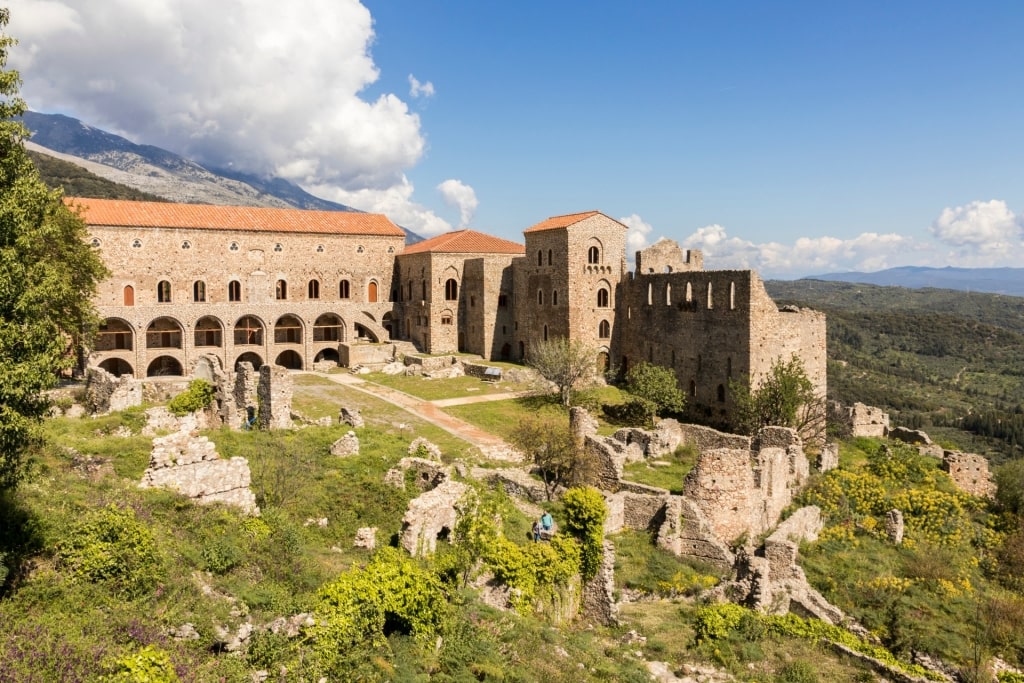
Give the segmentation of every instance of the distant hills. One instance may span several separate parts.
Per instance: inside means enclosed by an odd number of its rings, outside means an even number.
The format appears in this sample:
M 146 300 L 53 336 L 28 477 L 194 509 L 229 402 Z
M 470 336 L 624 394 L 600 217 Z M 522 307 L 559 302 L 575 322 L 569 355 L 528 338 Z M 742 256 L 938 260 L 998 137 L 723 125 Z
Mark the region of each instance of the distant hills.
M 52 173 L 49 182 L 63 186 L 68 195 L 112 197 L 110 187 L 101 190 L 98 182 L 83 182 L 84 174 L 69 173 L 66 167 L 38 160 L 40 154 L 73 164 L 96 176 L 139 191 L 139 197 L 162 198 L 169 201 L 208 204 L 287 208 L 336 211 L 358 211 L 351 207 L 314 196 L 288 180 L 274 177 L 267 178 L 221 169 L 211 169 L 174 153 L 152 145 L 136 144 L 122 137 L 88 125 L 77 119 L 63 115 L 26 112 L 22 120 L 33 135 L 25 147 L 37 155 L 37 166 L 45 165 Z M 404 228 L 409 244 L 422 241 L 422 237 Z M 79 176 L 77 184 L 69 188 L 65 183 L 72 176 Z
M 938 268 L 907 266 L 868 273 L 858 272 L 835 273 L 811 276 L 802 279 L 832 281 L 912 288 L 929 288 L 984 292 L 1017 296 L 1024 296 L 1024 268 L 958 268 L 952 267 Z

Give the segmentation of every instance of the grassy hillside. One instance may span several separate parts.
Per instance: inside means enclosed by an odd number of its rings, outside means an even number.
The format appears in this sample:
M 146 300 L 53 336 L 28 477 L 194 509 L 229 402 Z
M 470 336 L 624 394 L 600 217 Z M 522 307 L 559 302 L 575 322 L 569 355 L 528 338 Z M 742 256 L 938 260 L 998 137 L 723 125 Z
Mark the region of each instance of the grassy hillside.
M 49 188 L 63 188 L 65 196 L 89 198 L 135 200 L 140 201 L 168 201 L 162 198 L 101 177 L 76 164 L 44 154 L 29 150 L 28 154 L 38 170 L 43 181 Z
M 1019 456 L 1024 433 L 1024 298 L 947 290 L 911 289 L 822 281 L 769 281 L 765 286 L 778 303 L 810 306 L 828 314 L 829 396 L 847 403 L 858 401 L 888 409 L 895 423 L 927 430 L 965 449 L 986 453 L 996 461 Z

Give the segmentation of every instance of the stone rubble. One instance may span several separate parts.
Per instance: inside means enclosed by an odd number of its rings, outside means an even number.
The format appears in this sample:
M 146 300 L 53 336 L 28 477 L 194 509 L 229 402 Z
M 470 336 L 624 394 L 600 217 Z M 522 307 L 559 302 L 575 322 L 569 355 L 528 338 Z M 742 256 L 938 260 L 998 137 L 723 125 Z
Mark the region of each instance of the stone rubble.
M 346 435 L 340 438 L 333 443 L 330 448 L 331 455 L 340 457 L 344 457 L 359 454 L 360 444 L 359 440 L 354 431 L 348 431 Z

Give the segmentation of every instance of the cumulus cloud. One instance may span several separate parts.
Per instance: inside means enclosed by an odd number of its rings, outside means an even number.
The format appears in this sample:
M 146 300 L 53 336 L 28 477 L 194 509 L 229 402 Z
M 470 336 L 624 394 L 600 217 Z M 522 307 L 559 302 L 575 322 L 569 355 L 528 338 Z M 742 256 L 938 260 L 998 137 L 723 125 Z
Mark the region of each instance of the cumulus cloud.
M 635 213 L 628 216 L 620 218 L 619 222 L 627 226 L 628 229 L 626 237 L 626 255 L 628 260 L 632 261 L 636 252 L 649 246 L 649 236 L 653 230 L 653 226 L 643 220 L 638 214 Z
M 460 209 L 460 228 L 466 227 L 471 221 L 478 206 L 478 200 L 472 187 L 456 179 L 447 179 L 436 187 L 446 205 Z
M 398 183 L 382 189 L 366 188 L 351 190 L 331 185 L 311 185 L 307 190 L 323 198 L 360 208 L 369 212 L 385 214 L 395 223 L 423 236 L 431 236 L 452 230 L 452 226 L 428 208 L 412 199 L 414 187 L 403 174 Z
M 410 88 L 410 96 L 414 98 L 423 97 L 432 97 L 435 93 L 434 85 L 429 81 L 422 83 L 411 74 L 408 77 Z
M 936 238 L 945 243 L 960 248 L 967 247 L 981 252 L 1000 253 L 1010 250 L 1020 250 L 1023 224 L 1022 217 L 1015 215 L 1001 199 L 989 201 L 974 201 L 962 206 L 945 208 L 931 226 L 930 231 Z
M 21 42 L 10 51 L 11 66 L 19 69 L 24 80 L 22 94 L 34 110 L 67 113 L 140 142 L 161 146 L 211 165 L 285 177 L 306 187 L 327 187 L 354 197 L 364 193 L 386 204 L 412 191 L 404 173 L 420 159 L 426 146 L 419 119 L 398 96 L 386 92 L 371 100 L 362 93 L 379 75 L 369 51 L 374 35 L 370 11 L 356 0 L 249 0 L 230 3 L 182 0 L 9 0 L 11 34 Z M 418 95 L 433 94 L 433 85 L 409 79 Z M 355 204 L 374 211 L 378 206 Z

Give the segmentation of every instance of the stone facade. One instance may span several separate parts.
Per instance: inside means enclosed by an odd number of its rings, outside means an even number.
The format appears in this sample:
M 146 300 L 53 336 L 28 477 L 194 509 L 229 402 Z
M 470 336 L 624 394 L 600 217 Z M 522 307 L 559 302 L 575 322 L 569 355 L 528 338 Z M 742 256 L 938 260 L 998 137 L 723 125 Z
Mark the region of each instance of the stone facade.
M 842 406 L 837 404 L 832 410 L 832 414 L 848 426 L 852 437 L 860 436 L 882 438 L 887 436 L 890 428 L 890 416 L 880 408 L 866 405 L 858 402 L 851 406 Z
M 986 458 L 980 455 L 945 450 L 941 468 L 947 472 L 957 487 L 969 494 L 984 498 L 994 498 L 996 493 L 996 485 L 991 476 Z
M 488 359 L 523 360 L 533 343 L 563 336 L 592 345 L 602 367 L 623 370 L 641 360 L 672 368 L 689 398 L 690 409 L 712 420 L 724 420 L 731 408 L 730 379 L 757 385 L 775 361 L 797 354 L 820 395 L 825 395 L 825 319 L 821 313 L 789 307 L 779 310 L 753 271 L 704 271 L 702 254 L 664 240 L 636 254 L 636 272 L 626 270 L 626 226 L 597 211 L 553 217 L 524 230 L 525 246 L 469 230 L 452 232 L 406 247 L 403 232 L 381 215 L 170 205 L 106 200 L 82 200 L 92 239 L 113 274 L 101 285 L 96 303 L 104 322 L 88 362 L 119 376 L 191 375 L 201 354 L 215 355 L 226 370 L 246 361 L 300 369 L 330 361 L 350 366 L 387 363 L 402 353 L 396 343 L 367 346 L 364 342 L 400 341 L 428 354 L 471 352 Z
M 449 479 L 411 501 L 402 522 L 400 537 L 400 545 L 415 557 L 434 553 L 438 537 L 448 537 L 454 531 L 458 515 L 457 505 L 468 490 L 467 485 Z

